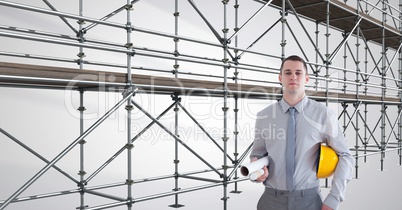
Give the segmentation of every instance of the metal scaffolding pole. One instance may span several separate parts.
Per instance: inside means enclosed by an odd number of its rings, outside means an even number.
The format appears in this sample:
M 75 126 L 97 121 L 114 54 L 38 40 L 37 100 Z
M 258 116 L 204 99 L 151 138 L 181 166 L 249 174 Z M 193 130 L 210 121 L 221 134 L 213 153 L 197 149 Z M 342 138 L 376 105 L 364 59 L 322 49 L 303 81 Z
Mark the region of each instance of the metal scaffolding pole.
M 398 59 L 398 68 L 399 84 L 398 98 L 402 101 L 402 50 L 399 50 L 398 53 L 399 58 Z M 399 163 L 398 163 L 401 167 L 402 163 L 402 117 L 399 117 L 398 120 L 398 143 L 399 151 L 398 149 L 399 159 Z M 402 0 L 399 0 L 399 19 L 401 19 L 402 17 Z M 400 104 L 398 107 L 398 113 L 401 113 L 402 111 L 402 107 Z M 402 22 L 399 22 L 399 29 L 401 32 L 402 34 Z M 400 38 L 400 43 L 402 43 L 402 38 Z
M 380 163 L 381 165 L 379 170 L 384 171 L 384 163 L 386 144 L 385 140 L 386 136 L 385 130 L 386 128 L 386 118 L 385 120 L 387 107 L 383 102 L 381 105 L 381 143 L 380 150 L 381 148 Z M 384 77 L 386 76 L 387 62 L 386 63 L 387 57 L 387 48 L 385 42 L 386 34 L 385 27 L 382 27 L 382 53 L 381 51 L 382 56 L 381 75 L 382 75 L 381 84 L 384 87 L 381 92 L 381 97 L 384 98 L 386 97 L 386 80 Z M 387 19 L 386 14 L 386 5 L 384 1 L 382 1 L 382 9 L 383 7 L 382 16 L 382 22 L 385 23 Z
M 132 209 L 133 200 L 132 187 L 133 183 L 132 174 L 132 150 L 134 146 L 131 141 L 132 139 L 132 115 L 133 105 L 131 104 L 132 96 L 130 96 L 126 102 L 127 118 L 127 142 L 126 146 L 127 152 L 127 177 L 126 181 L 127 187 L 127 209 L 130 210 Z M 125 47 L 130 50 L 133 45 L 131 38 L 132 33 L 131 13 L 133 9 L 133 4 L 128 0 L 125 7 L 127 23 L 126 24 L 126 39 L 127 41 Z M 132 72 L 132 60 L 133 54 L 127 52 L 127 90 L 131 91 L 133 89 Z
M 365 62 L 364 69 L 365 75 L 363 75 L 364 77 L 364 95 L 368 96 L 368 85 L 367 87 L 368 80 L 367 76 L 368 68 L 368 59 L 369 49 L 366 42 L 364 42 L 365 44 Z M 364 126 L 364 134 L 363 141 L 364 153 L 363 162 L 367 162 L 367 156 L 364 154 L 367 154 L 367 144 L 368 142 L 367 135 L 368 125 Z M 368 106 L 366 102 L 364 105 L 364 116 L 363 121 L 366 122 L 367 122 L 368 112 Z M 356 178 L 358 177 L 357 174 L 358 175 L 356 171 Z
M 315 63 L 317 63 L 319 62 L 318 58 L 319 56 L 318 52 L 319 48 L 318 49 L 319 45 L 319 25 L 318 20 L 315 24 L 316 26 L 315 35 L 316 33 L 316 38 L 315 45 L 316 45 L 318 50 L 315 53 Z M 320 70 L 319 72 L 318 64 L 317 66 L 316 64 L 314 69 L 313 67 L 314 74 L 316 78 L 314 83 L 314 87 L 317 92 L 318 90 L 318 88 L 319 82 L 317 78 L 318 78 Z
M 175 159 L 173 161 L 175 165 L 174 175 L 175 179 L 175 184 L 173 189 L 174 193 L 180 190 L 179 183 L 179 179 L 180 175 L 179 170 L 179 161 L 180 163 L 179 156 L 179 143 L 177 139 L 175 139 L 174 148 Z M 176 94 L 174 94 L 171 99 L 175 101 L 175 106 L 174 110 L 175 114 L 175 127 L 174 132 L 175 136 L 180 137 L 179 132 L 179 111 L 180 109 L 178 104 L 181 100 L 181 98 Z M 168 206 L 170 207 L 177 208 L 184 207 L 184 205 L 179 203 L 179 195 L 175 193 L 174 198 L 174 204 Z M 177 75 L 176 73 L 176 77 L 177 79 Z
M 174 164 L 174 170 L 175 182 L 174 186 L 173 191 L 176 192 L 180 190 L 179 183 L 179 162 L 180 164 L 179 155 L 179 143 L 177 139 L 175 139 L 174 148 L 174 154 L 175 154 L 173 162 Z M 175 0 L 175 12 L 173 13 L 175 20 L 175 36 L 179 36 L 179 18 L 180 14 L 179 9 L 179 1 Z M 175 114 L 175 129 L 174 134 L 178 137 L 180 137 L 178 132 L 179 126 L 179 108 L 178 103 L 176 103 L 175 106 L 174 110 Z M 179 64 L 179 60 L 175 59 L 174 62 L 173 68 L 173 72 L 175 79 L 179 78 L 179 70 L 180 66 Z M 175 208 L 185 207 L 184 206 L 184 205 L 179 203 L 179 195 L 175 193 L 174 198 L 174 204 L 168 206 Z M 179 49 L 179 39 L 174 38 L 173 40 L 175 45 L 174 56 L 178 58 L 180 54 Z M 172 99 L 177 102 L 179 102 L 181 101 L 181 98 L 179 98 L 178 94 L 174 94 L 173 96 L 172 94 Z
M 353 104 L 355 109 L 357 112 L 355 119 L 355 150 L 356 148 L 355 155 L 355 161 L 356 177 L 354 178 L 358 178 L 358 172 L 359 164 L 358 165 L 359 158 L 358 160 L 359 154 L 359 129 L 360 131 L 359 124 L 359 118 L 360 110 L 358 106 L 357 102 Z M 355 46 L 356 46 L 355 67 L 356 69 L 355 80 L 358 84 L 360 81 L 360 72 L 361 74 L 360 65 L 360 28 L 358 23 L 355 24 L 357 24 L 356 33 L 356 42 Z M 355 85 L 355 90 L 356 98 L 359 99 L 359 85 Z M 360 9 L 359 2 L 357 2 L 357 13 L 361 13 Z
M 79 184 L 80 192 L 80 204 L 79 209 L 83 210 L 87 207 L 85 204 L 85 185 L 86 187 L 85 178 L 86 173 L 85 170 L 85 146 L 86 141 L 84 139 L 80 141 L 80 170 L 78 174 L 80 175 L 80 186 Z M 79 90 L 80 96 L 80 106 L 78 109 L 80 113 L 80 135 L 82 135 L 84 131 L 84 113 L 85 109 L 84 104 L 84 91 L 82 88 Z M 78 32 L 76 33 L 78 38 L 79 43 L 84 43 L 85 41 L 84 35 L 83 28 L 84 21 L 78 20 L 80 21 L 77 21 L 79 28 Z M 85 56 L 84 49 L 81 45 L 79 48 L 79 52 L 77 55 L 79 59 L 78 58 L 77 65 L 78 63 L 80 69 L 84 69 L 84 59 L 83 59 Z M 84 11 L 83 0 L 79 0 L 79 16 L 83 16 Z M 63 16 L 62 19 L 66 21 Z
M 233 108 L 234 114 L 234 129 L 233 133 L 234 135 L 234 154 L 233 152 L 234 158 L 233 163 L 238 165 L 238 154 L 239 156 L 238 147 L 238 137 L 239 133 L 238 129 L 239 125 L 238 120 L 238 114 L 239 110 L 238 105 L 238 98 L 236 95 L 234 98 L 234 110 Z M 238 21 L 239 23 L 239 1 L 235 0 L 234 9 L 235 7 L 235 26 L 234 30 L 236 34 L 239 30 L 240 31 Z M 233 79 L 236 85 L 237 83 L 238 85 L 238 74 L 239 74 L 237 66 L 238 60 L 239 59 L 238 51 L 235 51 L 235 59 L 234 61 L 235 63 Z M 231 191 L 231 193 L 240 193 L 242 192 L 238 190 L 238 184 L 236 181 L 234 184 L 234 190 Z M 235 48 L 237 48 L 239 43 L 239 38 L 238 34 L 235 38 Z M 237 170 L 236 171 L 233 178 L 235 180 L 239 179 L 238 175 Z
M 224 69 L 223 75 L 224 79 L 223 84 L 223 108 L 222 106 L 223 114 L 223 138 L 222 136 L 223 144 L 223 150 L 224 148 L 223 157 L 223 172 L 222 177 L 223 191 L 223 195 L 222 199 L 223 203 L 223 210 L 227 210 L 227 200 L 229 199 L 228 194 L 227 196 L 228 191 L 227 187 L 229 179 L 227 175 L 228 166 L 227 159 L 227 141 L 229 140 L 228 131 L 228 123 L 227 125 L 228 117 L 228 91 L 227 93 L 228 87 L 228 80 L 227 82 L 228 74 L 228 67 L 224 65 Z M 227 23 L 227 5 L 230 0 L 223 0 L 223 20 L 224 18 L 223 25 L 223 42 L 222 40 L 223 48 L 223 62 L 226 63 L 229 61 L 228 56 L 229 55 L 228 50 L 228 33 L 229 31 Z
M 79 30 L 77 34 L 77 36 L 80 44 L 85 42 L 85 38 L 84 37 L 85 31 L 83 30 L 83 26 L 85 23 L 86 22 L 82 20 L 78 20 L 77 22 L 79 25 Z M 79 52 L 77 55 L 79 59 L 78 58 L 77 64 L 78 64 L 80 69 L 83 69 L 84 61 L 83 63 L 84 59 L 83 59 L 85 56 L 84 49 L 81 45 L 79 48 Z M 80 0 L 79 3 L 79 16 L 83 17 L 84 16 L 83 13 L 84 8 L 83 7 L 83 0 Z
M 80 145 L 80 168 L 79 172 L 80 180 L 79 186 L 80 190 L 80 204 L 79 209 L 84 209 L 86 208 L 85 201 L 85 188 L 87 183 L 85 181 L 85 177 L 86 173 L 85 168 L 85 146 L 84 146 L 86 142 L 83 138 L 79 143 Z M 79 106 L 78 110 L 80 113 L 80 135 L 82 135 L 84 131 L 84 112 L 86 109 L 84 105 L 84 89 L 81 88 L 79 91 L 80 97 L 80 108 Z
M 281 58 L 282 60 L 285 59 L 286 54 L 285 53 L 286 40 L 285 35 L 285 29 L 287 20 L 286 17 L 287 13 L 286 8 L 286 0 L 282 0 L 281 17 L 282 29 L 281 36 L 282 34 L 281 44 L 280 42 L 281 50 Z
M 327 0 L 326 6 L 327 4 L 326 21 L 326 35 L 325 33 L 326 40 L 326 44 L 325 48 L 326 52 L 325 57 L 325 78 L 328 78 L 329 76 L 329 66 L 331 62 L 329 56 L 330 56 L 329 51 L 330 50 L 329 47 L 330 38 L 329 27 L 330 9 L 330 4 L 329 0 Z M 325 82 L 325 105 L 328 106 L 329 100 L 328 98 L 329 94 L 329 82 L 327 79 Z M 328 188 L 328 178 L 326 178 L 325 181 L 325 187 Z

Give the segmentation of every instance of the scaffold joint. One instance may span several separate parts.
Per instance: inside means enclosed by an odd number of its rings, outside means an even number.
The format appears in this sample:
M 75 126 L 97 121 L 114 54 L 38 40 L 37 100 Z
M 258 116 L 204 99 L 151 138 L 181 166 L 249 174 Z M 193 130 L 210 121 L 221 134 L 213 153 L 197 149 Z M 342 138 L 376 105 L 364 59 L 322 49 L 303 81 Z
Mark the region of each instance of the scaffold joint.
M 135 87 L 131 84 L 127 84 L 126 88 L 122 93 L 123 97 L 127 97 L 130 93 L 131 94 L 134 96 L 138 90 L 139 89 Z
M 132 51 L 126 54 L 131 56 L 134 57 L 136 53 L 136 52 L 133 48 Z
M 86 181 L 79 181 L 81 182 L 77 183 L 77 187 L 81 188 L 79 190 L 79 191 L 82 196 L 85 192 L 84 189 L 85 191 L 85 185 L 86 187 L 87 183 Z
M 80 210 L 84 210 L 90 206 L 88 205 L 87 205 L 80 207 L 76 207 L 76 209 Z
M 83 138 L 80 142 L 79 140 L 79 144 L 81 144 L 82 145 L 87 143 Z
M 77 110 L 82 112 L 86 110 L 87 109 L 83 106 L 82 106 L 78 108 L 77 109 Z
M 127 206 L 130 210 L 132 208 L 133 204 L 134 203 L 136 202 L 132 200 L 134 199 L 132 197 L 128 197 L 126 203 L 127 201 Z
M 180 163 L 180 160 L 173 160 L 173 163 L 176 164 Z
M 76 39 L 82 43 L 86 41 L 85 37 L 84 39 L 84 34 L 86 34 L 86 30 L 85 29 L 81 29 L 83 30 L 78 31 L 76 35 L 76 37 L 79 39 Z
M 176 58 L 177 57 L 181 55 L 180 54 L 178 50 L 175 50 L 173 54 Z
M 132 11 L 134 9 L 132 4 L 127 4 L 123 7 L 128 11 Z
M 180 188 L 173 188 L 172 191 L 180 191 L 182 189 Z
M 177 17 L 181 15 L 180 14 L 179 12 L 175 12 L 174 14 L 173 12 L 173 16 Z
M 78 173 L 78 175 L 82 176 L 86 175 L 86 171 L 81 171 L 81 169 Z
M 285 12 L 284 16 L 288 16 L 288 10 L 285 10 Z M 286 19 L 284 18 L 283 17 L 281 21 L 283 22 L 286 22 Z M 283 13 L 281 9 L 279 12 L 282 17 L 282 15 Z
M 83 25 L 87 23 L 83 20 L 77 20 L 77 22 L 79 25 Z
M 225 142 L 229 140 L 229 137 L 222 137 L 222 140 Z
M 228 44 L 232 43 L 231 42 L 231 40 L 224 38 L 223 37 L 220 41 L 224 48 L 227 48 Z
M 180 97 L 176 94 L 172 94 L 171 97 L 172 100 L 175 101 L 181 102 L 181 97 Z
M 230 197 L 224 197 L 220 199 L 223 201 L 227 201 Z
M 123 46 L 127 49 L 132 49 L 133 47 L 133 43 L 127 43 Z
M 222 0 L 223 5 L 224 4 L 226 4 L 230 1 L 228 0 Z
M 131 143 L 127 143 L 125 146 L 126 149 L 133 149 L 134 147 L 135 146 Z
M 131 185 L 134 184 L 134 181 L 130 179 L 126 179 L 126 183 L 127 185 Z
M 86 57 L 85 53 L 81 52 L 77 54 L 77 57 L 82 58 Z
M 134 109 L 133 105 L 126 105 L 125 108 L 127 111 L 130 111 Z

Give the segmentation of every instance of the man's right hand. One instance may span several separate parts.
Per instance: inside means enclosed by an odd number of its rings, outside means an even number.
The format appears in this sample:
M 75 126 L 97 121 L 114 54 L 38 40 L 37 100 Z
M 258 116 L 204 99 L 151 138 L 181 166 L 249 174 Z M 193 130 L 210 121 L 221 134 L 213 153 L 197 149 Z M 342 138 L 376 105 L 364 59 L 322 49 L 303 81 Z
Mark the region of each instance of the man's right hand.
M 264 166 L 263 171 L 264 169 L 264 174 L 257 178 L 255 181 L 260 182 L 262 182 L 266 180 L 269 174 L 267 167 L 268 166 Z M 253 162 L 259 159 L 255 158 L 252 158 L 250 162 Z

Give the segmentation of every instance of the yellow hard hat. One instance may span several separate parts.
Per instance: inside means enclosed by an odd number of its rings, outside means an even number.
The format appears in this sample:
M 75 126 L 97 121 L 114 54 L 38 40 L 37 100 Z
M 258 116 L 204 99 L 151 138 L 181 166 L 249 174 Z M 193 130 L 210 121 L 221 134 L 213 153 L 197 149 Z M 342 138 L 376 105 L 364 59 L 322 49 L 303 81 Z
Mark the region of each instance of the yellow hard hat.
M 317 178 L 327 178 L 331 176 L 334 172 L 338 162 L 338 156 L 332 148 L 324 144 L 321 144 L 318 158 L 317 169 Z

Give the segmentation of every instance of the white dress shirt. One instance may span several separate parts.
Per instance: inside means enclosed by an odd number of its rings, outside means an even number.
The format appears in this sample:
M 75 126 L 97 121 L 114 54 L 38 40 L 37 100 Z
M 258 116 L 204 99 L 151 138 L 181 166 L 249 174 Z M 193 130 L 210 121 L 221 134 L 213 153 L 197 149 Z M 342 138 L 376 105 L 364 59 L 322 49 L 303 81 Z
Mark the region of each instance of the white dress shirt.
M 346 144 L 346 140 L 339 125 L 337 118 L 333 112 L 327 107 L 320 103 L 310 99 L 306 96 L 303 100 L 296 105 L 296 141 L 295 168 L 294 180 L 295 190 L 309 189 L 320 186 L 320 182 L 316 175 L 318 156 L 320 144 L 324 142 L 329 146 L 334 149 L 339 156 L 339 161 L 334 174 L 330 193 L 324 201 L 324 204 L 334 209 L 338 207 L 340 202 L 344 200 L 346 184 L 352 178 L 353 164 L 353 159 L 349 149 Z M 286 157 L 285 153 L 287 124 L 289 117 L 288 109 L 290 108 L 289 104 L 283 99 L 273 104 L 272 104 L 258 113 L 255 128 L 255 136 L 253 148 L 250 157 L 255 157 L 260 158 L 269 155 L 269 163 L 268 167 L 269 175 L 267 179 L 263 182 L 266 187 L 281 190 L 286 190 Z

